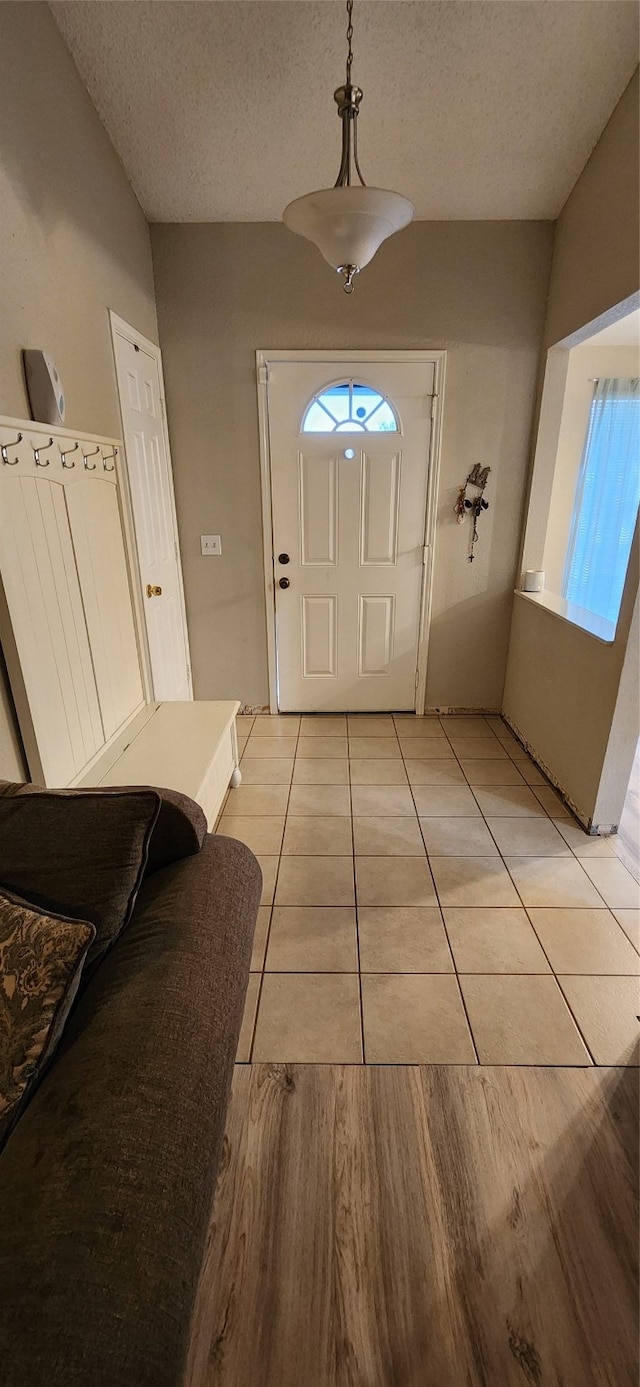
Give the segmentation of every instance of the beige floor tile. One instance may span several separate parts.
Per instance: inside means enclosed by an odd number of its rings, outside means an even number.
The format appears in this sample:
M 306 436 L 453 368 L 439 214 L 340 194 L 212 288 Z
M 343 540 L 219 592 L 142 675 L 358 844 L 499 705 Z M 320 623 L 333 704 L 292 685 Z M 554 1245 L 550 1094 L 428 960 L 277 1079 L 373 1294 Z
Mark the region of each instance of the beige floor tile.
M 255 716 L 239 714 L 236 718 L 236 726 L 238 733 L 242 732 L 248 734 L 250 731 L 255 721 Z
M 573 858 L 517 857 L 509 856 L 504 859 L 513 878 L 522 901 L 525 907 L 559 907 L 580 908 L 601 907 L 604 902 L 583 869 L 583 865 Z
M 482 812 L 487 817 L 519 817 L 547 819 L 544 810 L 529 788 L 523 785 L 515 786 L 486 787 L 473 784 L 473 791 Z
M 358 972 L 358 956 L 355 907 L 281 907 L 275 906 L 273 912 L 266 963 L 266 970 L 272 972 Z
M 217 832 L 222 835 L 235 838 L 245 843 L 254 853 L 279 854 L 281 849 L 284 826 L 284 816 L 237 816 L 224 813 L 218 825 Z
M 640 1003 L 638 979 L 629 977 L 563 976 L 558 980 L 597 1065 L 639 1065 L 638 1018 Z
M 546 818 L 503 817 L 488 817 L 487 822 L 502 854 L 508 856 L 571 857 L 571 851 L 567 843 L 552 823 Z
M 403 742 L 412 741 L 418 739 L 435 739 L 442 742 L 444 734 L 439 720 L 436 716 L 429 718 L 409 718 L 396 721 L 396 729 L 399 739 Z
M 569 818 L 565 819 L 561 818 L 555 821 L 555 827 L 578 859 L 591 857 L 604 858 L 615 858 L 616 854 L 607 837 L 587 834 L 578 823 Z
M 332 758 L 327 760 L 296 760 L 293 773 L 293 784 L 318 785 L 322 784 L 349 785 L 349 763 L 347 759 L 336 759 Z
M 621 861 L 616 860 L 600 859 L 587 859 L 582 861 L 582 866 L 607 905 L 616 908 L 637 908 L 640 904 L 640 886 Z
M 407 777 L 403 762 L 399 760 L 360 759 L 354 758 L 350 762 L 351 785 L 407 785 Z
M 362 1063 L 362 1049 L 358 977 L 351 974 L 303 973 L 265 973 L 264 978 L 252 1057 L 255 1063 Z
M 320 716 L 304 716 L 301 721 L 301 735 L 306 738 L 311 737 L 331 738 L 338 737 L 344 738 L 347 734 L 347 720 L 345 716 Z
M 627 908 L 623 909 L 613 908 L 612 911 L 616 919 L 623 929 L 633 945 L 640 951 L 640 909 L 631 909 Z
M 363 736 L 367 737 L 392 736 L 397 735 L 392 715 L 355 715 L 348 717 L 348 736 Z
M 356 855 L 368 857 L 383 856 L 406 857 L 425 857 L 425 847 L 416 817 L 391 817 L 353 818 L 354 846 Z
M 524 781 L 516 764 L 505 755 L 503 759 L 482 759 L 461 757 L 460 762 L 466 778 L 471 785 L 486 786 L 524 786 Z
M 354 904 L 354 875 L 352 858 L 345 856 L 308 856 L 285 857 L 281 859 L 276 898 L 277 905 L 339 906 Z
M 484 857 L 441 857 L 429 859 L 441 906 L 479 906 L 506 907 L 521 905 L 510 876 L 500 858 Z
M 400 738 L 400 746 L 403 756 L 414 761 L 455 761 L 454 753 L 446 737 L 442 734 L 440 738 L 435 737 L 423 738 L 412 738 L 408 739 Z
M 416 812 L 413 797 L 408 786 L 379 785 L 361 786 L 354 785 L 351 791 L 353 814 L 359 817 L 384 816 L 401 816 L 414 817 Z
M 529 908 L 529 916 L 554 970 L 558 974 L 608 974 L 632 975 L 640 972 L 640 957 L 613 915 L 607 909 Z
M 466 784 L 464 774 L 458 762 L 452 757 L 448 759 L 426 760 L 414 760 L 405 756 L 405 764 L 408 777 L 412 786 L 446 786 Z
M 476 1058 L 456 978 L 448 975 L 400 974 L 366 974 L 361 977 L 366 1062 L 382 1064 L 476 1064 Z
M 462 761 L 466 759 L 471 760 L 488 760 L 492 761 L 501 760 L 510 761 L 506 751 L 497 738 L 492 735 L 485 737 L 462 737 L 450 734 L 449 739 L 457 757 Z
M 437 902 L 431 874 L 426 860 L 414 857 L 395 858 L 391 857 L 378 858 L 356 857 L 356 885 L 358 906 L 436 906 Z
M 444 908 L 444 920 L 458 972 L 472 974 L 548 974 L 551 969 L 525 911 L 521 907 L 503 908 Z
M 347 757 L 347 737 L 335 737 L 307 736 L 301 735 L 298 742 L 297 753 L 297 760 L 306 759 L 334 759 Z
M 540 976 L 460 975 L 460 983 L 481 1065 L 589 1065 L 591 1061 L 554 976 Z
M 358 929 L 361 972 L 388 973 L 449 973 L 453 971 L 453 964 L 440 910 L 436 907 L 412 908 L 392 908 L 358 907 Z
M 420 820 L 422 831 L 429 856 L 498 856 L 498 849 L 481 816 L 474 817 L 425 817 Z
M 250 967 L 252 972 L 260 971 L 264 966 L 264 962 L 270 921 L 272 910 L 272 906 L 260 906 L 258 910 L 256 925 L 254 933 L 252 955 Z
M 297 738 L 286 736 L 272 737 L 258 736 L 252 731 L 246 749 L 247 755 L 254 759 L 262 759 L 290 757 L 295 755 L 297 742 Z
M 448 737 L 455 736 L 479 736 L 488 737 L 493 731 L 487 719 L 482 716 L 452 715 L 442 715 L 439 720 L 442 728 Z
M 242 786 L 259 785 L 289 785 L 293 776 L 294 757 L 270 758 L 263 759 L 252 757 L 248 750 L 241 759 Z
M 271 855 L 255 854 L 261 868 L 263 876 L 263 886 L 260 901 L 260 905 L 271 905 L 273 902 L 276 879 L 278 872 L 279 856 Z
M 261 973 L 252 973 L 249 977 L 245 1001 L 245 1005 L 236 1058 L 236 1063 L 249 1063 L 251 1054 L 251 1047 L 253 1036 L 261 979 Z
M 532 785 L 545 786 L 547 783 L 544 776 L 537 766 L 531 761 L 520 761 L 514 762 L 526 783 Z
M 289 792 L 289 785 L 248 785 L 242 784 L 239 788 L 230 790 L 225 804 L 224 817 L 261 816 L 274 816 L 283 815 L 286 811 Z
M 289 814 L 297 816 L 330 817 L 349 817 L 351 812 L 351 795 L 348 785 L 313 785 L 293 784 L 288 805 Z
M 480 817 L 480 810 L 472 792 L 465 784 L 450 786 L 413 786 L 413 792 L 417 810 L 420 817 Z
M 287 737 L 297 737 L 300 729 L 300 717 L 289 715 L 258 715 L 254 721 L 252 733 L 253 737 L 274 737 L 278 738 Z
M 562 817 L 571 818 L 570 813 L 567 807 L 563 803 L 560 797 L 552 787 L 547 785 L 541 786 L 535 785 L 533 791 L 540 803 L 552 818 L 556 819 Z
M 401 751 L 396 737 L 377 737 L 349 736 L 349 755 L 351 759 L 401 759 Z
M 326 817 L 294 816 L 288 814 L 282 851 L 286 856 L 317 855 L 353 856 L 352 832 L 350 819 L 345 817 Z

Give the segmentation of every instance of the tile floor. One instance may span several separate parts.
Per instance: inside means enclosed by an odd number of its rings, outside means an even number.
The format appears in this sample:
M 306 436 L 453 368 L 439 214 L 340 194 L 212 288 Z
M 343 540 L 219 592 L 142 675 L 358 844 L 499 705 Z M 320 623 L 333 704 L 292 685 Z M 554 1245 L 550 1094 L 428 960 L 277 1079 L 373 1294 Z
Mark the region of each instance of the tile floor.
M 640 954 L 640 887 L 608 840 L 588 838 L 499 717 L 356 716 L 239 717 L 243 782 L 228 795 L 217 831 L 245 840 L 260 860 L 264 878 L 238 1062 L 583 1065 L 637 1064 Z

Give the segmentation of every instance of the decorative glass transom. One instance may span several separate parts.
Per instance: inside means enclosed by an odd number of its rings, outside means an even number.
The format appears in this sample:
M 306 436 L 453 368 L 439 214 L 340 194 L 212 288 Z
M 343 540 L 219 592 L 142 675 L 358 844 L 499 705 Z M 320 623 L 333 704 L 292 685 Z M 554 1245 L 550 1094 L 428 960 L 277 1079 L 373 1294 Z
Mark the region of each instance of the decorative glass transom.
M 349 380 L 328 387 L 313 398 L 305 413 L 302 426 L 302 433 L 318 432 L 398 431 L 398 422 L 395 412 L 387 399 L 368 385 Z

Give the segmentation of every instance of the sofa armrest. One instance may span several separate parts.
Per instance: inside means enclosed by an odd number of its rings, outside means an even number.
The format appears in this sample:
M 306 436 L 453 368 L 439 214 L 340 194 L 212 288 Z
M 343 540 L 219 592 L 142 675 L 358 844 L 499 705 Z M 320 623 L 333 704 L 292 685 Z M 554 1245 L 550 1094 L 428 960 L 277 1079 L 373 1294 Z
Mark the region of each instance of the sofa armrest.
M 130 923 L 88 984 L 68 1022 L 54 1062 L 11 1135 L 0 1159 L 0 1378 L 13 1387 L 174 1387 L 183 1380 L 192 1311 L 204 1252 L 246 987 L 261 881 L 259 866 L 248 848 L 230 838 L 208 836 L 199 855 L 147 877 Z

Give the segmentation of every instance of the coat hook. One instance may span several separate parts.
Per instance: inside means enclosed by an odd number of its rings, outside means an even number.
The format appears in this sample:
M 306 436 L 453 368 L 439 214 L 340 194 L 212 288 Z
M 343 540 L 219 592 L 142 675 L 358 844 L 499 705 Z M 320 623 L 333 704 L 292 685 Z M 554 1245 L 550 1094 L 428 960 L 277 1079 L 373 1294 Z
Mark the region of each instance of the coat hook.
M 40 460 L 40 454 L 42 451 L 46 451 L 53 446 L 54 441 L 51 436 L 48 444 L 36 447 L 31 442 L 31 446 L 34 456 L 35 466 L 47 467 L 50 463 L 50 459 L 43 461 Z
M 3 464 L 13 466 L 19 462 L 19 458 L 17 456 L 12 463 L 8 455 L 8 449 L 17 445 L 22 441 L 23 437 L 22 433 L 19 432 L 16 439 L 11 442 L 0 445 L 0 451 Z
M 100 447 L 99 447 L 87 454 L 83 454 L 83 460 L 84 466 L 86 470 L 95 470 L 97 464 L 93 463 L 90 467 L 88 463 L 88 458 L 93 457 L 100 453 L 101 451 Z
M 103 467 L 106 472 L 113 472 L 115 469 L 115 460 L 117 457 L 118 451 L 117 446 L 110 454 L 102 455 Z M 113 466 L 106 466 L 111 461 Z
M 72 448 L 68 448 L 64 450 L 59 449 L 61 457 L 62 467 L 68 469 L 75 467 L 75 459 L 68 463 L 66 459 L 68 455 L 75 452 L 79 448 L 79 444 L 77 441 Z

